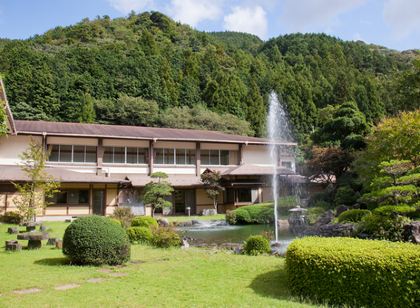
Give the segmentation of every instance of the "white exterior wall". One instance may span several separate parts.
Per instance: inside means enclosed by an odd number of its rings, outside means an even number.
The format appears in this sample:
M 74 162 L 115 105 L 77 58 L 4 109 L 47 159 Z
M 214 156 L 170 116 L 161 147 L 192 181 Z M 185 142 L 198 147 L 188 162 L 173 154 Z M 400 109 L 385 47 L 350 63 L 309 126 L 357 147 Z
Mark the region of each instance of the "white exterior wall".
M 97 146 L 98 142 L 96 138 L 79 138 L 59 137 L 48 137 L 47 135 L 47 144 L 51 144 L 70 145 L 80 145 Z
M 19 155 L 27 149 L 30 143 L 31 138 L 35 141 L 41 143 L 42 141 L 42 137 L 18 136 L 7 135 L 9 136 L 0 137 L 0 165 L 15 165 L 21 162 Z
M 244 164 L 259 165 L 271 165 L 271 163 L 270 150 L 268 146 L 260 145 L 245 145 L 244 147 L 243 145 L 242 159 Z

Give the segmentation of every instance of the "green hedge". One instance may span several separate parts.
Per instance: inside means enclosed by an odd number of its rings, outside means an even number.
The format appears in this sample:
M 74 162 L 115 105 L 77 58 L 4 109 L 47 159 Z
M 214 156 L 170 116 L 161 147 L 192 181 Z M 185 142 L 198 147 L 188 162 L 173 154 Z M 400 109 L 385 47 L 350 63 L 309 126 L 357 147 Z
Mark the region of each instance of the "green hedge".
M 137 242 L 138 243 L 148 244 L 151 242 L 152 238 L 152 232 L 150 228 L 148 227 L 128 227 L 126 231 L 131 243 Z
M 271 223 L 274 221 L 273 204 L 259 204 L 255 205 L 243 206 L 227 213 L 226 219 L 229 224 L 262 224 Z
M 249 237 L 248 237 L 244 244 L 243 250 L 245 254 L 254 256 L 257 255 L 271 252 L 270 243 L 268 239 L 261 235 L 254 235 Z
M 350 238 L 329 238 L 307 237 L 292 242 L 287 251 L 286 261 L 289 283 L 292 295 L 318 302 L 326 303 L 330 305 L 342 305 L 362 307 L 419 307 L 420 299 L 420 248 L 414 244 L 404 243 L 394 243 L 383 241 L 354 239 Z

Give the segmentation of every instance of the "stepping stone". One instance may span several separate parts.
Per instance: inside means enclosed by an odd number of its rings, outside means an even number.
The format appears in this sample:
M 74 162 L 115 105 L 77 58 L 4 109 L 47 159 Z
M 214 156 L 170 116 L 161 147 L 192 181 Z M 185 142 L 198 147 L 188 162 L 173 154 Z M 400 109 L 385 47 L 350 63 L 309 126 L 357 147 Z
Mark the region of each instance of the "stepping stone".
M 86 281 L 89 283 L 100 283 L 106 280 L 102 278 L 91 278 Z
M 41 291 L 41 289 L 35 288 L 31 288 L 29 289 L 24 289 L 18 290 L 14 290 L 13 293 L 21 295 L 26 294 L 36 293 Z
M 76 284 L 66 284 L 64 285 L 58 286 L 53 289 L 58 290 L 62 291 L 65 290 L 72 289 L 80 287 L 80 285 Z
M 115 272 L 113 273 L 109 273 L 109 276 L 114 277 L 124 277 L 128 275 L 127 273 Z
M 99 271 L 97 272 L 106 273 L 112 273 L 112 270 L 106 268 L 102 268 L 97 270 Z

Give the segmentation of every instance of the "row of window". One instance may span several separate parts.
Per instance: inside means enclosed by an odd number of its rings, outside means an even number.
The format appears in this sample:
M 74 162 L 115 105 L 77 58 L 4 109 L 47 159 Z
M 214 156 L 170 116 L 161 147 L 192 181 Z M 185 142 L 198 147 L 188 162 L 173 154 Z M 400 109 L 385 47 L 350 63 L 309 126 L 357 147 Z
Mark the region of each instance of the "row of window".
M 97 162 L 97 151 L 96 147 L 92 146 L 66 145 L 52 145 L 50 154 L 49 161 L 56 162 L 70 162 L 93 163 Z M 126 164 L 148 164 L 149 151 L 148 148 L 124 147 L 104 147 L 103 163 Z M 180 165 L 195 165 L 196 153 L 195 149 L 157 148 L 154 151 L 155 164 Z M 201 150 L 201 165 L 229 165 L 229 160 L 230 150 Z M 235 153 L 238 151 L 230 151 Z
M 47 201 L 53 204 L 71 204 L 75 205 L 82 204 L 88 204 L 89 202 L 89 191 L 87 190 L 62 190 L 62 191 L 55 193 L 53 197 L 52 197 Z

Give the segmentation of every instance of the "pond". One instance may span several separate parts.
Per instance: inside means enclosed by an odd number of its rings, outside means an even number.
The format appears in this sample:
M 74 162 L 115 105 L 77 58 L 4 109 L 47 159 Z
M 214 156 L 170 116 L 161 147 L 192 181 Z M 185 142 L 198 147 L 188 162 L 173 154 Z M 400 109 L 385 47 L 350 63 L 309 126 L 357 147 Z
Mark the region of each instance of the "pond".
M 258 225 L 229 225 L 222 221 L 201 221 L 192 226 L 178 228 L 182 236 L 193 239 L 200 243 L 208 244 L 209 245 L 216 244 L 218 245 L 226 243 L 242 243 L 251 235 L 257 235 L 268 232 L 274 237 L 273 230 L 274 229 L 273 225 L 268 225 L 264 224 Z M 282 230 L 279 234 L 279 241 L 281 246 L 286 249 L 288 245 L 295 237 L 287 230 Z

